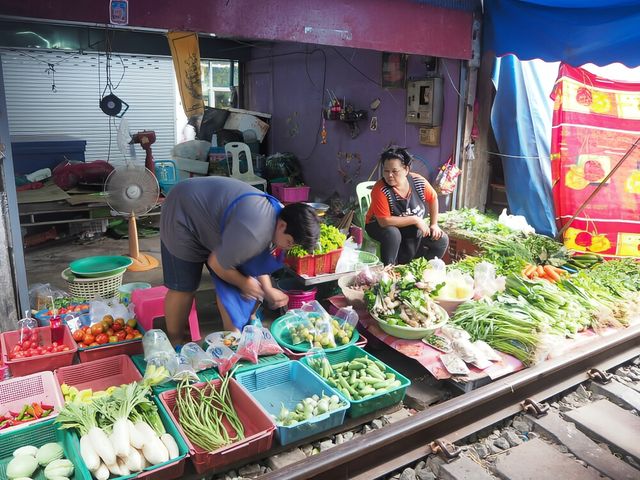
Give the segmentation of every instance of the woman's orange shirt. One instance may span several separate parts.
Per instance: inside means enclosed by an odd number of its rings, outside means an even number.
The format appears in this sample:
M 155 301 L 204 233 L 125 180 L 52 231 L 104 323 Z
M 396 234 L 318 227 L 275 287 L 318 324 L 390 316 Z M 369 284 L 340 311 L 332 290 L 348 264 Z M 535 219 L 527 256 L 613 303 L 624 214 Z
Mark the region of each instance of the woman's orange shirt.
M 375 183 L 372 189 L 371 196 L 371 203 L 364 222 L 369 223 L 375 218 L 385 218 L 391 216 L 390 195 L 396 195 L 393 189 L 386 184 L 382 178 Z M 417 190 L 421 195 L 425 205 L 429 205 L 433 200 L 437 198 L 437 194 L 433 188 L 424 177 L 416 173 L 411 172 L 408 174 L 413 177 Z

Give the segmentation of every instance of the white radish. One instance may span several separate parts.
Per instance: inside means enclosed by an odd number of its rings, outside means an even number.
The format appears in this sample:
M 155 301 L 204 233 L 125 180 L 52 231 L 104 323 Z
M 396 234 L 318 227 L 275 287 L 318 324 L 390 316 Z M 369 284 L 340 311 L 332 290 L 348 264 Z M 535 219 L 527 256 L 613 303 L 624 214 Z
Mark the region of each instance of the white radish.
M 106 465 L 110 473 L 117 476 L 121 476 L 121 473 L 120 468 L 117 462 L 117 460 L 114 464 Z
M 161 434 L 160 439 L 167 449 L 168 451 L 169 459 L 177 458 L 179 454 L 179 450 L 176 442 L 172 435 L 166 433 L 162 435 Z
M 145 422 L 141 421 L 136 423 L 135 427 L 140 434 L 143 440 L 143 446 L 149 442 L 153 442 L 153 439 L 158 437 L 157 436 L 153 429 Z
M 155 435 L 152 442 L 146 442 L 143 448 L 143 453 L 144 457 L 148 460 L 151 465 L 156 465 L 165 462 L 169 460 L 169 453 L 163 442 Z
M 140 452 L 136 448 L 131 448 L 129 455 L 126 462 L 126 465 L 130 472 L 138 472 L 144 470 L 144 458 Z
M 143 469 L 146 468 L 151 465 L 144 456 L 142 450 L 138 450 L 138 452 L 140 455 L 142 463 Z
M 88 469 L 92 472 L 96 472 L 99 468 L 101 464 L 101 461 L 99 456 L 92 445 L 91 440 L 88 435 L 83 435 L 80 439 L 80 453 L 82 458 Z
M 117 463 L 120 470 L 120 475 L 129 475 L 130 473 L 130 471 L 126 464 L 126 462 L 120 458 L 118 458 Z
M 120 418 L 114 422 L 111 438 L 115 455 L 124 458 L 129 454 L 130 442 L 129 426 L 128 426 L 126 418 Z
M 143 446 L 145 437 L 136 429 L 135 425 L 131 421 L 127 419 L 127 423 L 129 431 L 129 438 L 131 446 L 137 449 L 141 449 Z
M 104 463 L 100 463 L 100 465 L 98 469 L 94 472 L 92 472 L 96 480 L 108 480 L 110 476 L 110 473 L 108 469 Z
M 109 438 L 105 432 L 98 427 L 93 427 L 89 430 L 88 434 L 91 444 L 96 452 L 108 467 L 116 463 L 116 456 Z

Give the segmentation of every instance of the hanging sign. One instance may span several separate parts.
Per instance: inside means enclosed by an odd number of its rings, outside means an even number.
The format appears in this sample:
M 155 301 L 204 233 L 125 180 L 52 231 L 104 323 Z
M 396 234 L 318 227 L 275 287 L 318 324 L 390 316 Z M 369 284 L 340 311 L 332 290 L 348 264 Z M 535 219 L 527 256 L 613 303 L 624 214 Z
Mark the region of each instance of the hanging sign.
M 110 0 L 109 12 L 110 22 L 111 24 L 120 25 L 128 25 L 128 0 Z

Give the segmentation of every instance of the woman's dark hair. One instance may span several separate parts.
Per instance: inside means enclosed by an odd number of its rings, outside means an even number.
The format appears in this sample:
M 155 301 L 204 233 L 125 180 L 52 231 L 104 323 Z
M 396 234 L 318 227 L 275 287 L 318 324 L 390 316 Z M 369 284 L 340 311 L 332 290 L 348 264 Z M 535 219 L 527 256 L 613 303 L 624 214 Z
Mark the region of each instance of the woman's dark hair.
M 395 146 L 391 146 L 382 152 L 380 156 L 380 166 L 382 167 L 387 160 L 397 159 L 400 160 L 405 167 L 410 168 L 413 158 L 406 148 Z
M 315 250 L 320 234 L 320 221 L 314 209 L 310 206 L 304 203 L 292 203 L 284 207 L 280 213 L 279 217 L 286 223 L 285 233 L 292 236 L 295 243 L 299 245 L 309 252 Z

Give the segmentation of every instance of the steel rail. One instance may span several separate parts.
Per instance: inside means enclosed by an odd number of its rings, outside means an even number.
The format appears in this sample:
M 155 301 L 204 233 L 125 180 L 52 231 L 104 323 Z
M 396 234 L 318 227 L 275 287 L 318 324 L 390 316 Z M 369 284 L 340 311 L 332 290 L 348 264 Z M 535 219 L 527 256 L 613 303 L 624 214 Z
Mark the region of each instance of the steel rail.
M 430 452 L 429 443 L 437 439 L 446 438 L 460 439 L 463 435 L 492 424 L 519 411 L 521 402 L 528 398 L 540 401 L 587 379 L 586 372 L 591 368 L 609 368 L 640 355 L 640 324 L 612 334 L 592 340 L 581 348 L 513 374 L 470 392 L 430 408 L 378 430 L 373 431 L 321 453 L 264 475 L 262 479 L 292 480 L 297 479 L 372 479 L 416 461 Z M 469 430 L 471 424 L 475 430 Z

